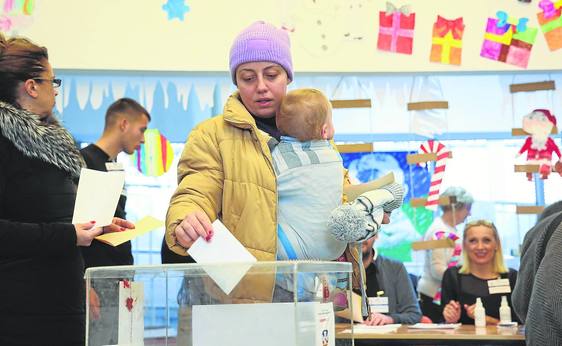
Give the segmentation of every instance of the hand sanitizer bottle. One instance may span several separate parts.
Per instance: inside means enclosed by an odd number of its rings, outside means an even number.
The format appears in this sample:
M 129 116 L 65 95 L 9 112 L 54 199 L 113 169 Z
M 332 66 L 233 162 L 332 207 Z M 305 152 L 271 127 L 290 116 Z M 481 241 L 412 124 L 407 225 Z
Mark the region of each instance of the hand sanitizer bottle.
M 481 298 L 477 298 L 474 312 L 475 320 L 475 326 L 478 327 L 485 327 L 486 323 L 485 310 L 482 303 Z
M 506 296 L 502 296 L 500 310 L 500 323 L 510 323 L 511 321 L 511 310 L 508 304 L 507 298 Z

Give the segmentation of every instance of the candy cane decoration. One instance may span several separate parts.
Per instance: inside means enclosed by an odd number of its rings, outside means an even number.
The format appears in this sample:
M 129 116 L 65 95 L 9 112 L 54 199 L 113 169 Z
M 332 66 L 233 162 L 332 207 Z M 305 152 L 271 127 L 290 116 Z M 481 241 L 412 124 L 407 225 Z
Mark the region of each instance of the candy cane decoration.
M 437 141 L 433 140 L 429 140 L 420 146 L 420 152 L 425 153 L 435 153 L 437 156 L 434 172 L 431 178 L 429 193 L 425 206 L 428 209 L 432 210 L 436 210 L 437 208 L 439 197 L 439 193 L 445 170 L 446 166 L 446 161 L 448 157 L 449 151 L 443 144 Z

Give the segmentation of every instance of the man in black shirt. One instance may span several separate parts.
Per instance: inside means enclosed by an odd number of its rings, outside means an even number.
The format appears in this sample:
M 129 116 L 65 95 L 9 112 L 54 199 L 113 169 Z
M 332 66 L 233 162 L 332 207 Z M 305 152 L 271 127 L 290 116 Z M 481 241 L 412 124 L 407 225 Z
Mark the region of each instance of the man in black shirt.
M 150 116 L 146 109 L 134 100 L 127 98 L 121 98 L 113 103 L 108 109 L 105 116 L 105 127 L 102 135 L 95 144 L 91 144 L 80 151 L 88 168 L 100 171 L 123 171 L 122 165 L 116 162 L 117 155 L 122 152 L 132 154 L 144 141 L 144 133 L 150 120 Z M 109 287 L 101 287 L 100 283 L 94 283 L 94 290 L 90 291 L 90 305 L 91 317 L 96 321 L 92 323 L 104 323 L 104 328 L 95 328 L 105 331 L 102 333 L 95 333 L 93 326 L 89 332 L 90 345 L 112 344 L 117 343 L 117 322 L 107 317 L 116 313 L 117 309 L 115 298 L 118 293 L 118 282 L 108 283 Z M 130 240 L 116 247 L 94 240 L 89 248 L 81 247 L 86 268 L 102 266 L 127 265 L 133 265 L 133 259 Z M 126 219 L 125 205 L 127 197 L 125 187 L 121 195 L 114 216 Z M 114 324 L 112 333 L 107 333 L 106 324 Z

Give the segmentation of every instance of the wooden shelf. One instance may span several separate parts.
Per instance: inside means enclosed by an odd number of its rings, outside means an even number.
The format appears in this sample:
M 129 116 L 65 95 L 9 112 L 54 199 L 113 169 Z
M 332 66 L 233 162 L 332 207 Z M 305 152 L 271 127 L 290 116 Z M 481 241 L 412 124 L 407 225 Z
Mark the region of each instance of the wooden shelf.
M 515 84 L 511 84 L 510 87 L 510 92 L 512 93 L 523 92 L 528 92 L 546 90 L 554 90 L 556 89 L 554 81 L 544 81 L 542 82 L 527 83 Z
M 527 164 L 529 165 L 514 165 L 514 172 L 518 173 L 522 172 L 529 173 L 535 173 L 539 172 L 539 165 L 531 164 Z
M 436 161 L 437 159 L 437 154 L 435 153 L 423 153 L 421 154 L 411 154 L 407 155 L 407 163 L 410 164 L 414 164 L 431 161 Z M 448 151 L 448 158 L 452 158 L 452 152 Z
M 540 165 L 536 164 L 526 164 L 524 165 L 514 165 L 514 172 L 519 173 L 523 172 L 528 173 L 538 173 Z M 551 172 L 556 172 L 555 167 L 551 165 Z
M 450 205 L 456 203 L 456 196 L 441 196 L 438 201 L 438 204 L 441 205 L 445 206 L 446 205 Z M 410 205 L 415 208 L 420 207 L 424 207 L 427 200 L 427 198 L 411 198 L 410 201 Z
M 361 144 L 345 144 L 337 145 L 337 148 L 340 153 L 346 153 L 367 152 L 373 152 L 374 148 L 372 143 L 365 143 Z
M 412 245 L 412 249 L 417 251 L 420 250 L 436 249 L 441 248 L 454 248 L 455 244 L 453 240 L 449 238 L 444 238 L 446 239 L 435 240 L 423 241 L 413 242 Z
M 530 134 L 522 129 L 523 128 L 513 128 L 512 131 L 512 136 L 528 136 L 532 134 Z M 558 130 L 556 126 L 553 126 L 552 130 L 551 131 L 551 135 L 556 135 L 558 134 Z
M 331 100 L 332 108 L 336 109 L 347 108 L 371 108 L 372 104 L 370 99 L 356 99 L 352 100 Z
M 407 104 L 407 107 L 408 111 L 418 110 L 439 109 L 447 109 L 449 108 L 448 101 L 427 101 L 423 102 L 411 102 Z
M 516 206 L 516 214 L 539 214 L 543 212 L 544 210 L 544 206 Z

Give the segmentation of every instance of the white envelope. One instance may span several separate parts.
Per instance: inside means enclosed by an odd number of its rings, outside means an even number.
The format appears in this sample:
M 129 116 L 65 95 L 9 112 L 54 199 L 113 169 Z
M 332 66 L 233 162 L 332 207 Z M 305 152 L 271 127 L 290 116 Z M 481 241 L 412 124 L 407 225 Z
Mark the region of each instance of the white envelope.
M 111 224 L 124 184 L 125 176 L 124 172 L 106 172 L 82 168 L 77 193 L 72 222 L 73 224 L 80 223 L 87 223 L 91 221 L 96 221 L 95 227 L 107 226 Z
M 194 243 L 190 248 L 188 252 L 191 257 L 199 264 L 229 264 L 240 263 L 236 265 L 216 265 L 202 266 L 207 273 L 227 295 L 228 295 L 243 277 L 257 259 L 245 249 L 243 245 L 237 240 L 218 218 L 212 225 L 214 233 L 210 242 L 200 237 Z

